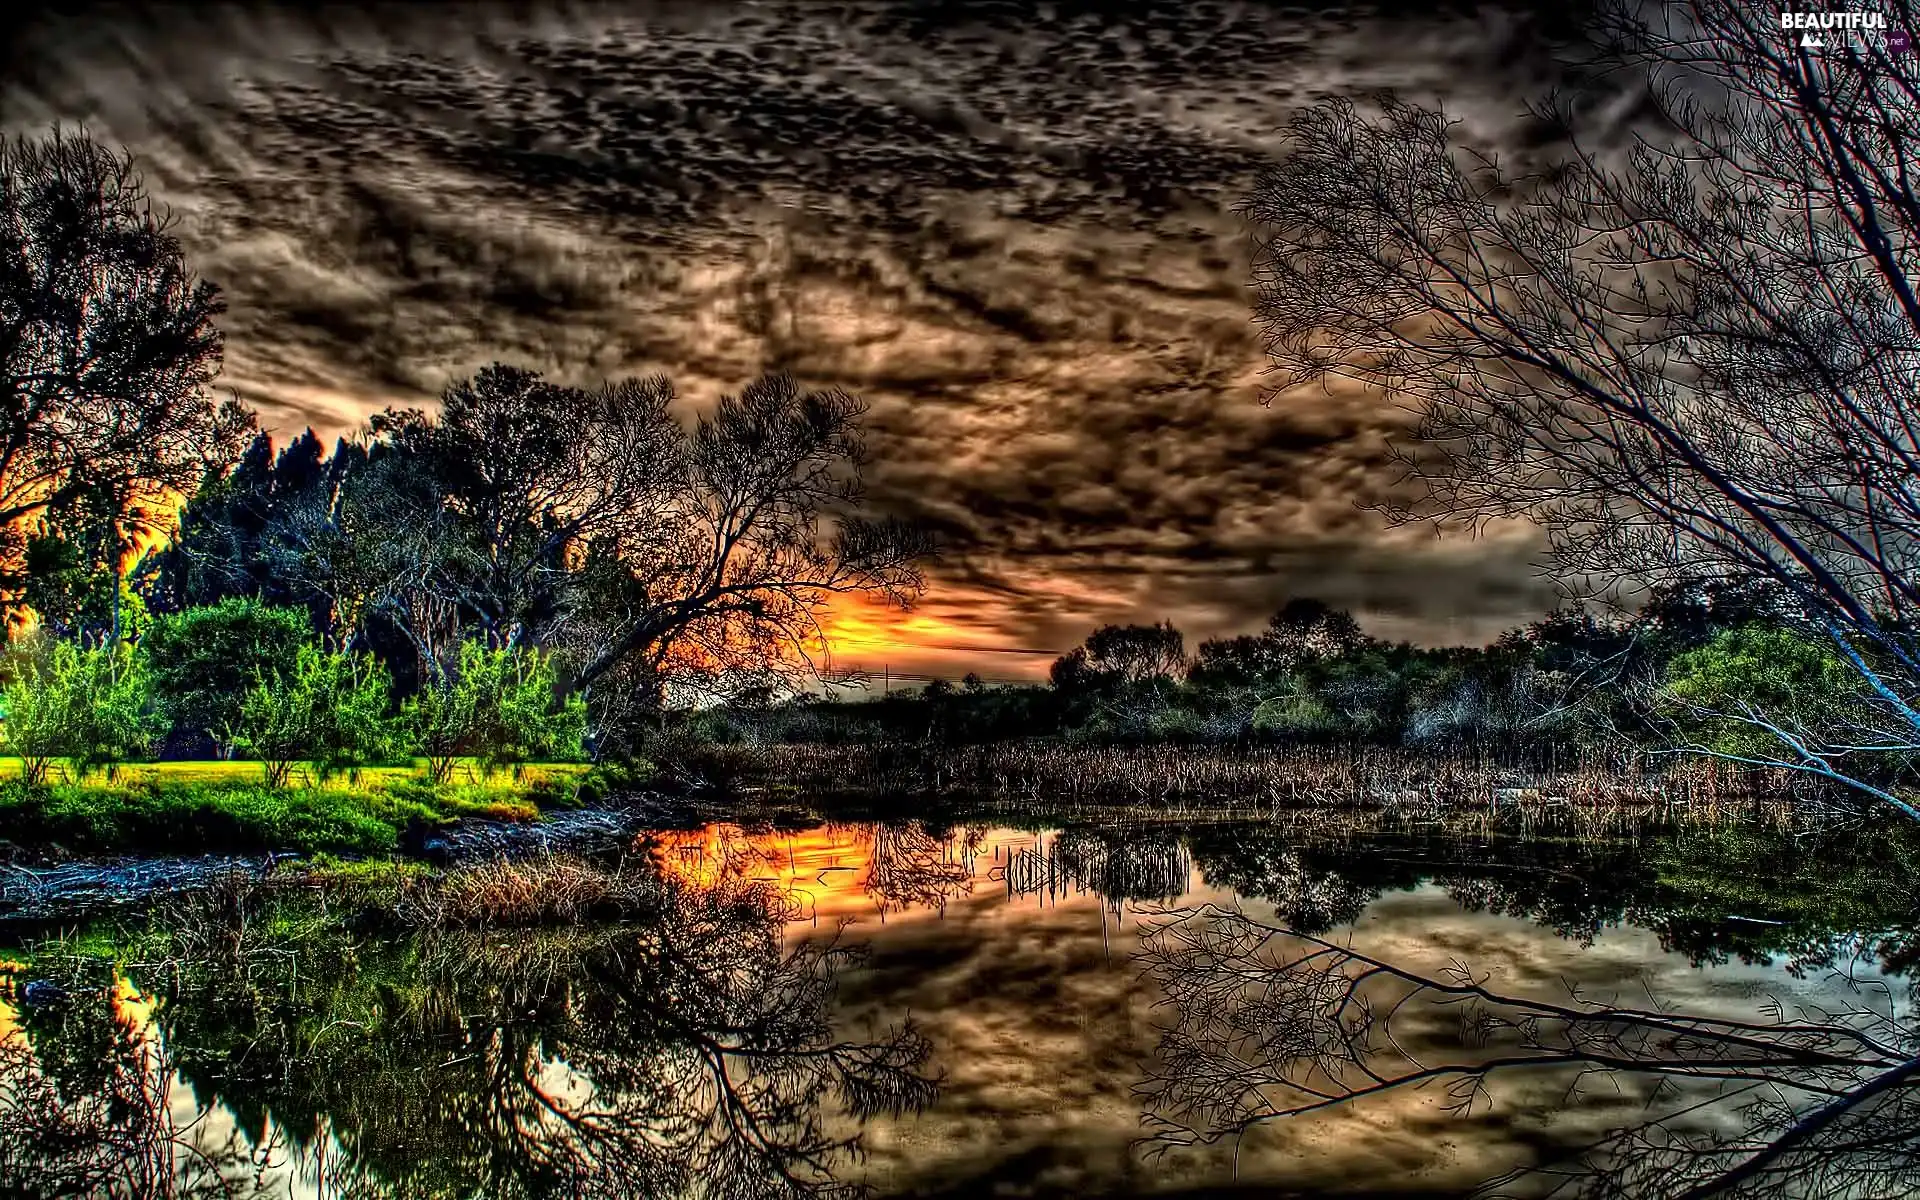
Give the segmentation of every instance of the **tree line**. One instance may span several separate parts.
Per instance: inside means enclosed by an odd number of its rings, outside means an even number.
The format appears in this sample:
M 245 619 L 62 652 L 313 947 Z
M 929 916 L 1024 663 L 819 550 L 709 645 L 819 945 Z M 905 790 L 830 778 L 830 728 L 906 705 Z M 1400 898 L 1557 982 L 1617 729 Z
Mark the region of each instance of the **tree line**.
M 1755 752 L 1759 735 L 1739 706 L 1757 706 L 1840 736 L 1866 687 L 1836 650 L 1774 588 L 1707 582 L 1660 588 L 1631 616 L 1580 606 L 1564 608 L 1479 646 L 1424 647 L 1370 637 L 1351 614 L 1309 597 L 1289 601 L 1257 633 L 1203 640 L 1189 652 L 1184 634 L 1170 623 L 1103 626 L 1053 663 L 1046 684 L 987 686 L 976 678 L 847 702 L 825 694 L 747 697 L 679 719 L 688 736 L 721 742 L 930 740 L 963 743 L 1050 736 L 1109 743 L 1386 745 L 1450 753 L 1496 750 L 1521 755 L 1614 748 L 1686 748 L 1732 758 Z M 1871 776 L 1891 784 L 1909 777 L 1906 756 L 1882 754 Z
M 0 601 L 11 637 L 38 632 L 9 657 L 9 731 L 18 754 L 110 761 L 161 735 L 285 763 L 291 756 L 346 761 L 375 756 L 387 720 L 406 725 L 415 748 L 437 762 L 463 750 L 479 692 L 525 700 L 544 688 L 550 724 L 584 721 L 593 753 L 625 753 L 664 701 L 799 677 L 827 654 L 816 617 L 833 593 L 867 592 L 904 604 L 919 592 L 928 537 L 906 522 L 867 514 L 862 485 L 864 404 L 841 389 L 805 389 L 783 374 L 760 378 L 691 419 L 660 376 L 574 387 L 501 363 L 449 385 L 436 412 L 389 408 L 327 452 L 311 430 L 279 448 L 246 405 L 212 395 L 221 360 L 218 289 L 195 276 L 128 156 L 61 131 L 0 146 Z M 272 643 L 273 655 L 180 655 L 181 641 Z M 565 747 L 570 738 L 497 734 L 492 742 Z M 229 710 L 210 717 L 206 698 L 220 691 Z

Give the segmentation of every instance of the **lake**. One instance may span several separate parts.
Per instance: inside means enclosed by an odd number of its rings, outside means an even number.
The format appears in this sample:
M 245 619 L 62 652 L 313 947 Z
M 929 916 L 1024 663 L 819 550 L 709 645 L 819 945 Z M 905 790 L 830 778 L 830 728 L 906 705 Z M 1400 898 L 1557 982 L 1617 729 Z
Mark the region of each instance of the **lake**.
M 1913 1052 L 1913 968 L 1920 963 L 1919 857 L 1909 839 L 1865 832 L 1819 839 L 1739 827 L 1651 833 L 1629 839 L 1485 836 L 1318 821 L 1021 820 L 1002 824 L 817 823 L 656 831 L 642 840 L 662 897 L 647 919 L 596 917 L 597 885 L 563 879 L 581 898 L 578 920 L 506 928 L 469 921 L 403 934 L 314 889 L 161 903 L 155 919 L 15 933 L 0 1011 L 0 1194 L 365 1196 L 780 1195 L 1419 1195 L 1670 1194 L 1704 1163 L 1737 1167 L 1756 1131 L 1784 1126 Z M 1747 1182 L 1763 1195 L 1915 1194 L 1914 1088 L 1903 1084 L 1846 1114 L 1853 1140 L 1786 1157 Z

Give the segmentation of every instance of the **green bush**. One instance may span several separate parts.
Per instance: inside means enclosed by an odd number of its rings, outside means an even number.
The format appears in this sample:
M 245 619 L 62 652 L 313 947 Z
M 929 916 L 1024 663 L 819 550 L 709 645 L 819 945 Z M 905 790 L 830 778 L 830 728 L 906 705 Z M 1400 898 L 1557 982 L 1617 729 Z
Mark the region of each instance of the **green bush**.
M 7 746 L 22 759 L 22 773 L 28 783 L 44 783 L 52 759 L 65 759 L 75 776 L 145 754 L 162 723 L 153 709 L 150 677 L 137 650 L 126 643 L 102 649 L 82 649 L 69 642 L 55 642 L 42 659 L 24 661 L 4 692 Z
M 276 677 L 257 681 L 241 698 L 237 723 L 226 734 L 238 752 L 262 761 L 269 786 L 285 787 L 295 762 L 312 763 L 321 778 L 390 755 L 396 734 L 389 713 L 391 682 L 386 669 L 370 656 L 335 653 L 307 645 L 299 647 L 290 670 Z
M 309 615 L 300 608 L 270 605 L 251 597 L 229 597 L 213 605 L 195 607 L 160 618 L 141 643 L 165 712 L 177 728 L 202 733 L 221 741 L 241 723 L 241 705 L 256 684 L 272 682 L 294 667 L 298 653 L 312 637 Z
M 1665 687 L 1660 699 L 1663 712 L 1683 733 L 1716 753 L 1745 757 L 1770 757 L 1786 750 L 1779 738 L 1749 718 L 1759 717 L 1816 747 L 1832 735 L 1845 730 L 1868 699 L 1860 677 L 1831 646 L 1778 626 L 1752 624 L 1719 632 L 1707 645 L 1675 656 L 1667 665 Z
M 1253 712 L 1252 727 L 1262 734 L 1299 737 L 1314 737 L 1332 733 L 1340 727 L 1340 722 L 1331 708 L 1310 689 L 1302 679 L 1292 675 L 1284 677 L 1281 687 L 1272 694 L 1262 699 Z
M 407 704 L 403 721 L 417 751 L 427 758 L 429 780 L 436 785 L 447 783 L 458 758 L 477 758 L 487 771 L 536 760 L 571 760 L 581 758 L 586 722 L 585 702 L 577 696 L 563 702 L 556 702 L 556 677 L 551 657 L 528 649 L 489 649 L 473 641 L 462 645 L 457 669 L 445 686 L 427 686 Z

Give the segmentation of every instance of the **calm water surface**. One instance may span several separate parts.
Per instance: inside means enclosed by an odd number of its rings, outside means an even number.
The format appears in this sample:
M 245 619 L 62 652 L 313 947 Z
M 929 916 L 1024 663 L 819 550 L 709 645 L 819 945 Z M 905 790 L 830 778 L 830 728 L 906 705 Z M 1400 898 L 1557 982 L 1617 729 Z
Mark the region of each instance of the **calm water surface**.
M 324 1196 L 816 1195 L 863 1187 L 881 1195 L 1462 1195 L 1506 1173 L 1554 1164 L 1609 1133 L 1688 1109 L 1651 1133 L 1738 1133 L 1753 1095 L 1702 1106 L 1717 1083 L 1655 1089 L 1638 1078 L 1558 1064 L 1499 1073 L 1483 1088 L 1446 1076 L 1232 1131 L 1235 1121 L 1285 1103 L 1272 1069 L 1277 1047 L 1320 1035 L 1286 966 L 1320 947 L 1353 978 L 1369 962 L 1559 1005 L 1598 1003 L 1743 1021 L 1880 1009 L 1907 1027 L 1919 937 L 1910 863 L 1881 843 L 1822 854 L 1781 836 L 1725 831 L 1593 844 L 1291 833 L 1265 823 L 1080 825 L 1042 830 L 844 823 L 757 833 L 726 825 L 651 835 L 651 853 L 684 899 L 660 921 L 397 937 L 354 930 L 308 902 L 249 916 L 250 951 L 222 958 L 221 935 L 199 930 L 187 966 L 124 929 L 34 947 L 0 997 L 0 1193 Z M 1371 1011 L 1398 1064 L 1484 1061 L 1504 1052 L 1481 1003 L 1419 993 L 1396 1016 L 1389 1044 L 1380 1014 L 1409 986 L 1377 972 L 1360 983 L 1346 1020 Z M 1291 1077 L 1334 1096 L 1366 1079 L 1337 1064 L 1299 1074 Z M 1539 1195 L 1552 1180 L 1524 1175 L 1505 1190 Z

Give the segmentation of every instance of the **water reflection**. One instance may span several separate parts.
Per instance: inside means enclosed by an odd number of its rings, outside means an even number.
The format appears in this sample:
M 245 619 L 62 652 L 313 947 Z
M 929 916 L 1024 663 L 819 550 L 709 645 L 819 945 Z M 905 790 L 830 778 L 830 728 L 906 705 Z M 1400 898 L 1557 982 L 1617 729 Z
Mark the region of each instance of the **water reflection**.
M 1253 919 L 1240 910 L 1203 907 L 1168 912 L 1153 925 L 1138 954 L 1173 1017 L 1162 1026 L 1159 1053 L 1141 1086 L 1152 1151 L 1242 1138 L 1256 1128 L 1432 1087 L 1447 1112 L 1463 1119 L 1501 1104 L 1495 1093 L 1512 1075 L 1551 1073 L 1566 1080 L 1567 1102 L 1595 1086 L 1639 1094 L 1646 1116 L 1597 1139 L 1562 1163 L 1511 1171 L 1486 1185 L 1489 1194 L 1624 1196 L 1905 1196 L 1920 1190 L 1920 1045 L 1907 1008 L 1883 980 L 1859 990 L 1844 1007 L 1779 1006 L 1755 1020 L 1590 998 L 1571 985 L 1560 999 L 1500 992 L 1462 960 L 1437 971 L 1412 970 L 1345 944 Z
M 1666 1196 L 1652 1178 L 1698 1181 L 1738 1166 L 1834 1099 L 1896 1072 L 1913 1054 L 1908 981 L 1920 942 L 1912 848 L 1877 836 L 1824 846 L 1732 829 L 1620 842 L 1464 839 L 1421 830 L 1300 830 L 1276 824 L 1128 820 L 1036 828 L 915 822 L 661 831 L 644 840 L 658 907 L 622 920 L 408 933 L 318 897 L 284 892 L 161 920 L 156 930 L 103 930 L 16 974 L 0 1023 L 0 1194 L 490 1196 L 919 1194 L 1133 1195 L 1236 1186 L 1334 1194 L 1465 1194 L 1496 1180 L 1504 1191 Z M 1915 1088 L 1902 1076 L 1812 1130 L 1741 1184 L 1752 1195 L 1910 1193 Z M 1721 1034 L 1777 1025 L 1771 1004 L 1808 1026 L 1848 1026 L 1872 1043 L 1829 1030 L 1734 1057 Z M 1620 1021 L 1623 1004 L 1686 1026 Z M 117 970 L 96 955 L 108 937 L 122 959 Z M 27 979 L 61 989 L 25 996 Z
M 645 923 L 535 930 L 449 930 L 409 937 L 373 936 L 306 900 L 275 898 L 176 915 L 164 964 L 131 967 L 103 989 L 97 961 L 71 960 L 63 978 L 37 980 L 7 1047 L 0 1111 L 0 1190 L 10 1195 L 625 1196 L 837 1196 L 853 1192 L 834 1172 L 858 1147 L 858 1134 L 828 1131 L 827 1104 L 860 1119 L 922 1108 L 935 1093 L 925 1038 L 906 1024 L 871 1038 L 836 1039 L 829 1020 L 834 981 L 856 952 L 829 942 L 787 943 L 773 898 L 758 888 L 664 889 Z M 129 1012 L 130 979 L 149 978 L 144 1015 Z

